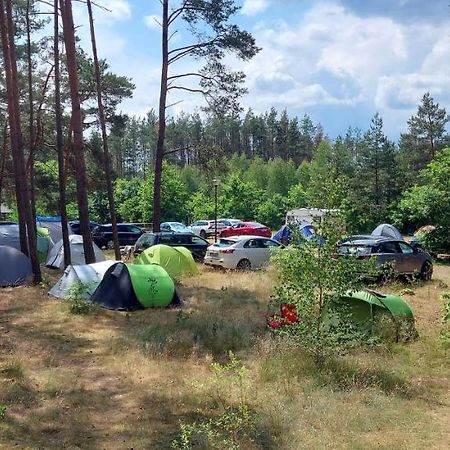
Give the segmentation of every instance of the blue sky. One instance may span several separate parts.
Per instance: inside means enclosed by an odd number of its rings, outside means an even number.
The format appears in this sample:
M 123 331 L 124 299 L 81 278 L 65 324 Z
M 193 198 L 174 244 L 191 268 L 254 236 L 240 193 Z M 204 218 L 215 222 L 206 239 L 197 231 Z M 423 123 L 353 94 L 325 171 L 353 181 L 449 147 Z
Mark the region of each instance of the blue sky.
M 372 115 L 379 111 L 384 120 L 386 133 L 394 140 L 406 129 L 406 121 L 416 110 L 422 96 L 427 90 L 450 113 L 450 8 L 447 0 L 241 0 L 242 9 L 233 20 L 252 33 L 262 50 L 252 61 L 243 63 L 232 58 L 226 59 L 229 65 L 246 73 L 249 93 L 242 98 L 242 105 L 246 108 L 250 107 L 256 112 L 264 112 L 274 105 L 279 111 L 286 108 L 290 116 L 309 114 L 315 122 L 320 122 L 331 138 L 345 132 L 348 126 L 358 126 L 364 131 L 368 128 Z M 100 56 L 107 59 L 114 72 L 131 77 L 136 85 L 135 97 L 121 105 L 124 113 L 142 115 L 150 109 L 157 107 L 160 64 L 160 29 L 156 21 L 161 9 L 159 0 L 97 0 L 112 12 L 96 11 L 97 36 Z M 180 102 L 169 111 L 169 115 L 176 115 L 182 110 L 190 112 L 197 110 L 203 103 L 200 96 L 176 92 L 168 103 Z M 85 47 L 89 51 L 87 19 L 83 4 L 74 4 L 76 24 L 81 25 L 77 31 Z M 174 39 L 173 45 L 184 45 L 189 42 L 189 33 L 180 25 Z M 187 61 L 175 69 L 181 71 L 197 67 L 195 62 Z M 180 0 L 171 0 L 174 7 Z

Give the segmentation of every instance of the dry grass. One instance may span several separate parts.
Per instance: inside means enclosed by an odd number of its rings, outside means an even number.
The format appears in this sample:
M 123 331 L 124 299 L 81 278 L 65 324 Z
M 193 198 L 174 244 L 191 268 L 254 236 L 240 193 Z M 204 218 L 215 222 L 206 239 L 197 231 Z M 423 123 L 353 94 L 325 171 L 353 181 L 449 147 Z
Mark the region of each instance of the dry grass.
M 392 449 L 450 448 L 448 429 L 450 421 L 450 380 L 449 355 L 438 337 L 442 327 L 440 293 L 450 290 L 450 267 L 437 266 L 433 283 L 412 286 L 405 297 L 414 309 L 420 338 L 408 345 L 392 344 L 331 361 L 319 372 L 305 354 L 270 335 L 265 328 L 264 317 L 273 282 L 271 273 L 238 273 L 203 269 L 199 276 L 183 280 L 180 291 L 187 305 L 181 310 L 147 310 L 128 314 L 102 310 L 83 316 L 69 314 L 67 303 L 47 297 L 45 290 L 35 286 L 0 290 L 0 406 L 6 406 L 6 413 L 0 421 L 0 448 L 91 449 L 166 449 L 177 435 L 180 421 L 190 423 L 217 416 L 225 407 L 243 401 L 251 407 L 254 419 L 252 439 L 246 441 L 244 448 L 305 449 L 317 448 Z M 217 377 L 211 369 L 212 361 L 226 362 L 228 350 L 233 350 L 249 370 L 240 384 L 231 376 Z M 401 290 L 406 286 L 395 285 L 387 288 Z M 51 282 L 55 281 L 56 274 L 50 273 Z

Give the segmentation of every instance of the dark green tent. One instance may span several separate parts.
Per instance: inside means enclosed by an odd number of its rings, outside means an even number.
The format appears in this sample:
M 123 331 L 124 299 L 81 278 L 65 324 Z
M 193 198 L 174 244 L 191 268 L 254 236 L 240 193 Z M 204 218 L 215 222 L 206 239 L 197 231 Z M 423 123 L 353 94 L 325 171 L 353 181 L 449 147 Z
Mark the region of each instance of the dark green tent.
M 356 325 L 359 331 L 369 334 L 389 338 L 393 338 L 397 341 L 401 339 L 410 339 L 416 336 L 413 313 L 409 305 L 400 297 L 395 295 L 376 292 L 367 290 L 349 293 L 328 303 L 323 313 L 323 319 L 322 323 L 325 328 L 334 325 L 344 317 L 347 320 Z

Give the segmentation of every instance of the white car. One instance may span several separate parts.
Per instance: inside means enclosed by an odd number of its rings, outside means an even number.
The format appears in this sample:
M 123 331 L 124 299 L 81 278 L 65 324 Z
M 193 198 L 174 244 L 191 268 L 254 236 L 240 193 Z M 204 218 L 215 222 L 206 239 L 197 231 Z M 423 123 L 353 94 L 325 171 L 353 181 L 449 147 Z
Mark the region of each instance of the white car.
M 198 220 L 191 224 L 189 228 L 193 233 L 205 239 L 210 236 L 214 236 L 215 232 L 215 220 Z M 225 228 L 228 225 L 223 224 L 218 219 L 217 224 L 217 234 L 219 235 L 221 230 Z
M 219 242 L 208 247 L 204 260 L 204 264 L 218 266 L 229 269 L 236 269 L 247 270 L 260 268 L 268 264 L 271 254 L 271 249 L 282 247 L 280 243 L 272 239 L 259 236 L 231 236 L 233 237 L 221 238 Z

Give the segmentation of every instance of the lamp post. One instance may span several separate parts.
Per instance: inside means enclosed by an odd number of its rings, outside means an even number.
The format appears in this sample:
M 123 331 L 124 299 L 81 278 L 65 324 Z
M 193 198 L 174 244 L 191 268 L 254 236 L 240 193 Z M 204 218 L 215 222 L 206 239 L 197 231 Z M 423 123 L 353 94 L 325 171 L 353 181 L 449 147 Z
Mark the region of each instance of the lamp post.
M 214 242 L 217 243 L 217 228 L 218 208 L 218 197 L 217 195 L 218 191 L 218 187 L 220 183 L 220 180 L 215 178 L 215 179 L 211 180 L 214 186 L 214 193 L 215 211 L 214 216 L 215 228 L 215 232 L 214 236 L 215 236 Z

